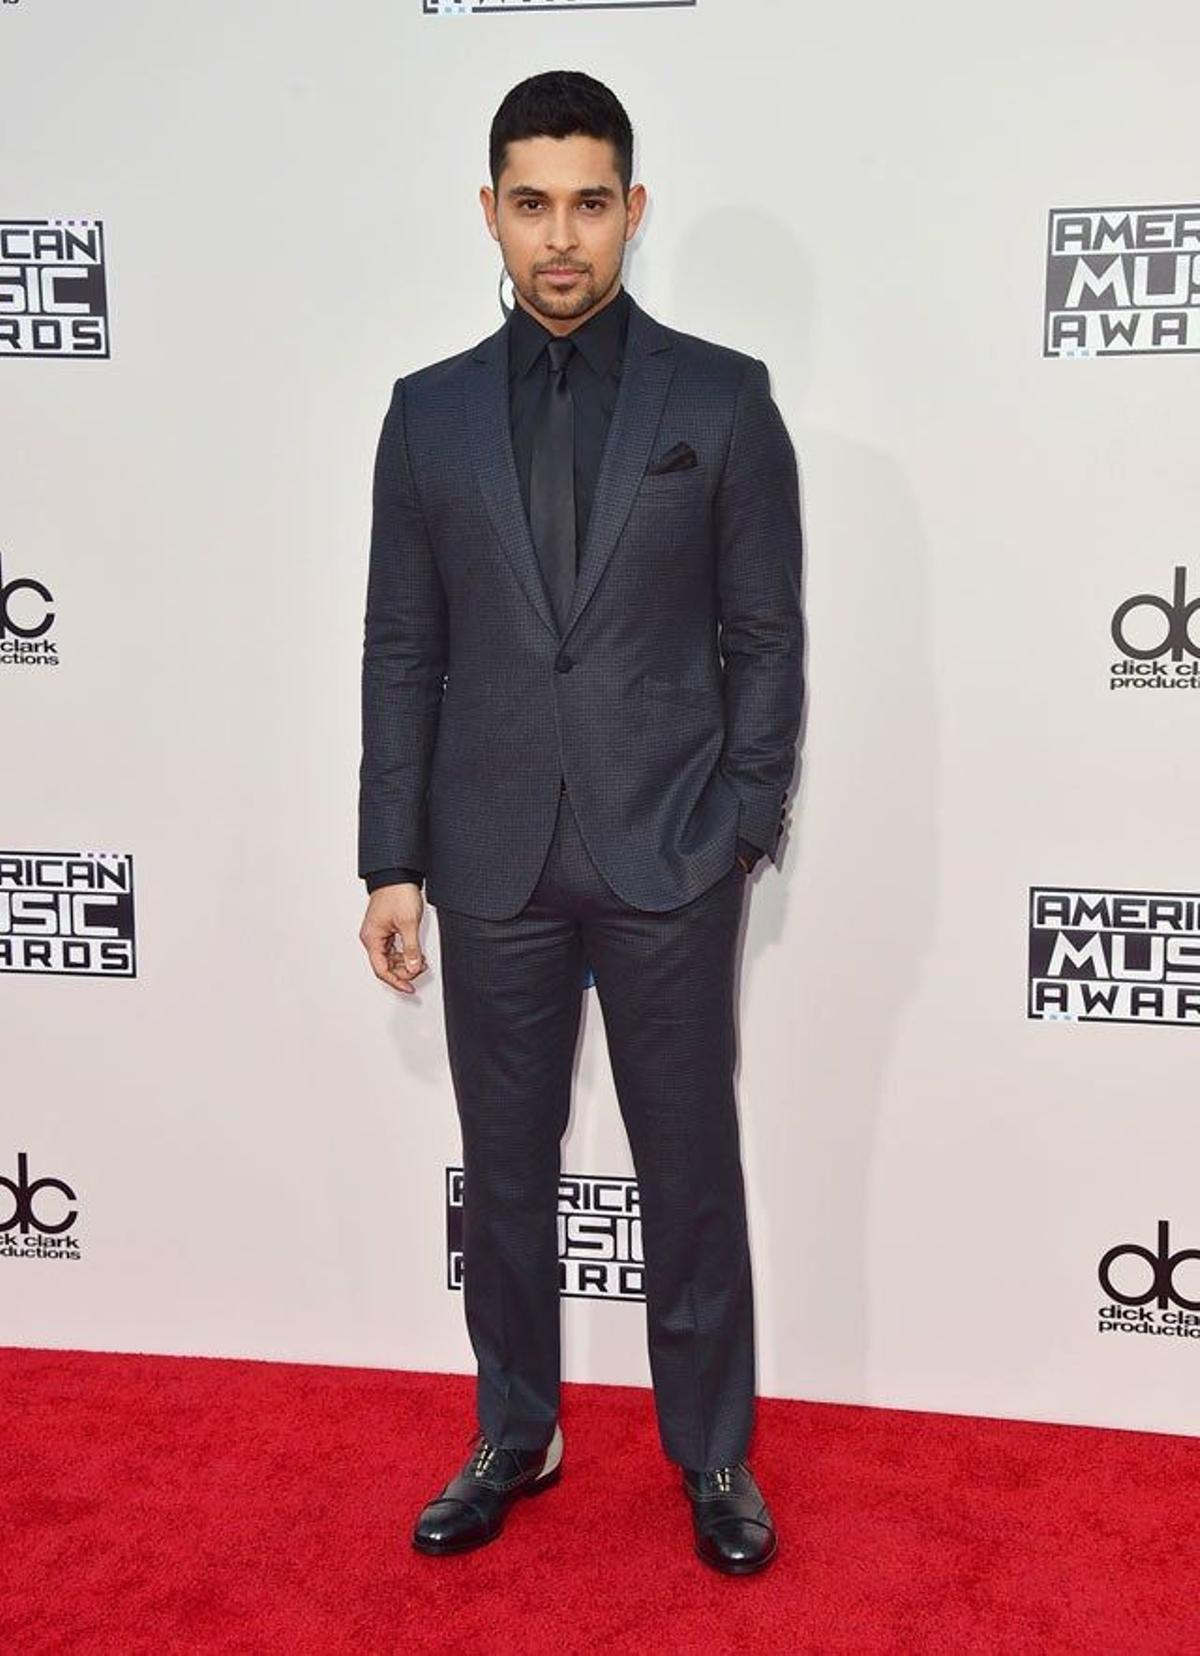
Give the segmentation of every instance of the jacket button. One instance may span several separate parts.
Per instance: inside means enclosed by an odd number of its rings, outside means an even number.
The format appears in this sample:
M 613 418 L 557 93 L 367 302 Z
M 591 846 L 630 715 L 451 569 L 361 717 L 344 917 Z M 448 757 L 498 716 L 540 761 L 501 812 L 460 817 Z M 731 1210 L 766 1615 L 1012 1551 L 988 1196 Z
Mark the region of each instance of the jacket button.
M 555 664 L 555 670 L 560 673 L 569 672 L 575 664 L 573 659 L 567 654 L 556 659 Z

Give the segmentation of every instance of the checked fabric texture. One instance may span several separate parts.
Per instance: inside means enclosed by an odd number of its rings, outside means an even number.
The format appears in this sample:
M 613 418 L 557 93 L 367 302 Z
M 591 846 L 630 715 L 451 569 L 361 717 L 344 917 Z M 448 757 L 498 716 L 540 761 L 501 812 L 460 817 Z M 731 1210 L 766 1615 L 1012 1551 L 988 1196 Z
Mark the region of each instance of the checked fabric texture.
M 796 459 L 761 360 L 659 324 L 632 299 L 620 387 L 566 619 L 557 615 L 522 503 L 510 440 L 504 327 L 470 349 L 396 381 L 377 447 L 363 657 L 358 872 L 403 866 L 424 869 L 428 901 L 487 919 L 516 915 L 532 893 L 551 842 L 563 779 L 591 856 L 611 889 L 635 907 L 661 911 L 686 903 L 728 872 L 740 836 L 775 856 L 796 760 L 803 697 L 802 540 Z M 655 459 L 688 444 L 697 464 L 655 474 Z

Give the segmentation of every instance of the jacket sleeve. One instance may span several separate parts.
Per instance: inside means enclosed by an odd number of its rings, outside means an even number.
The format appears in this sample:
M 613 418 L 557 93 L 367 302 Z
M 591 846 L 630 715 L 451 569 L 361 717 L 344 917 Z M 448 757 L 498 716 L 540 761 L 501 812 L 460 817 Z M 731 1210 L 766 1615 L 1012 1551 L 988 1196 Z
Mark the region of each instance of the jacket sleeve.
M 726 735 L 719 768 L 740 799 L 738 834 L 759 846 L 774 862 L 794 770 L 804 695 L 804 631 L 801 590 L 803 546 L 796 454 L 770 391 L 768 372 L 763 361 L 751 358 L 739 387 L 728 451 L 716 497 L 717 574 Z
M 397 378 L 382 425 L 374 463 L 371 528 L 362 656 L 358 837 L 358 876 L 387 868 L 427 868 L 427 790 L 447 662 L 448 617 L 446 601 L 412 474 L 405 434 L 404 380 Z

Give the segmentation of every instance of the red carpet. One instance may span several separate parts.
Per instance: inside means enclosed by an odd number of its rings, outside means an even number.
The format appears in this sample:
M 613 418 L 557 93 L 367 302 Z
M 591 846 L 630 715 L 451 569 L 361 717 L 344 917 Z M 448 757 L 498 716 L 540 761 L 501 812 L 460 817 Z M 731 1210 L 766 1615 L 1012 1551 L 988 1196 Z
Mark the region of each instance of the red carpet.
M 89 1656 L 201 1653 L 579 1652 L 674 1652 L 1115 1653 L 1200 1651 L 1195 1573 L 1200 1509 L 1200 1442 L 1191 1438 L 764 1399 L 752 1460 L 780 1527 L 780 1555 L 763 1575 L 738 1579 L 715 1574 L 692 1555 L 688 1509 L 657 1443 L 648 1390 L 570 1385 L 564 1394 L 564 1479 L 536 1500 L 519 1503 L 497 1543 L 454 1559 L 426 1559 L 407 1545 L 412 1517 L 468 1452 L 473 1384 L 469 1378 L 252 1362 L 0 1349 L 4 1402 L 3 1649 L 31 1656 L 70 1651 Z

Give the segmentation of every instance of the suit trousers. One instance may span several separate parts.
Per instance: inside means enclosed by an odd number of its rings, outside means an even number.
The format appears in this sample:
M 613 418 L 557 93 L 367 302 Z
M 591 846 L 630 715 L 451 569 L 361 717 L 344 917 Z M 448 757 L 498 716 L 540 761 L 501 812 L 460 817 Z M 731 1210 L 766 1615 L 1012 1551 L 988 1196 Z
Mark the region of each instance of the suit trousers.
M 564 786 L 547 858 L 528 902 L 516 916 L 495 921 L 438 906 L 440 965 L 448 1055 L 463 1143 L 463 1308 L 478 1369 L 476 1404 L 479 1426 L 495 1445 L 533 1450 L 549 1443 L 559 1411 L 560 1325 L 557 1206 L 561 1140 L 568 1121 L 586 961 L 594 976 L 618 1101 L 634 1164 L 640 1200 L 648 1349 L 660 1441 L 669 1459 L 704 1469 L 744 1458 L 753 1422 L 755 1370 L 752 1283 L 736 1100 L 735 953 L 747 874 L 737 862 L 701 894 L 671 911 L 643 911 L 620 899 L 596 870 Z

